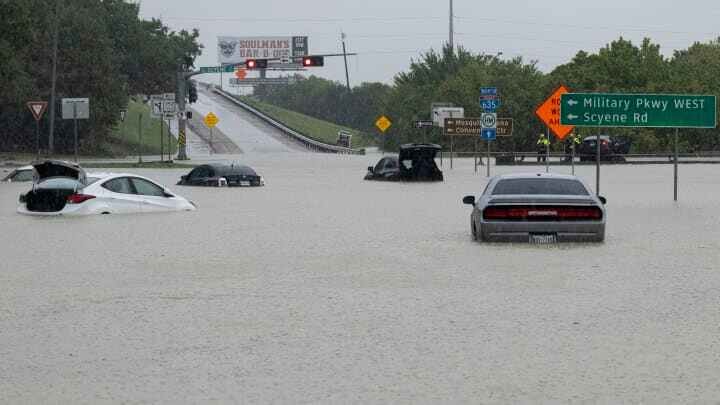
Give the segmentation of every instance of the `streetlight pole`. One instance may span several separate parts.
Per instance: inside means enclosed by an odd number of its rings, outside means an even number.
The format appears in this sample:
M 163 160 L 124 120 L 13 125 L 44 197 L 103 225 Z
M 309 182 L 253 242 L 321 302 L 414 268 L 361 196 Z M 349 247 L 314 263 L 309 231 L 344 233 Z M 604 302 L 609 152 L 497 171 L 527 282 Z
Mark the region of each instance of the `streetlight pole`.
M 453 0 L 449 0 L 449 42 L 448 42 L 450 49 L 454 51 L 454 17 L 453 4 Z
M 345 67 L 346 83 L 348 91 L 352 91 L 351 90 L 349 79 L 349 76 L 347 58 L 346 45 L 345 43 L 346 35 L 343 31 L 341 34 L 343 53 Z
M 55 117 L 56 95 L 57 69 L 57 61 L 59 33 L 59 22 L 60 0 L 56 0 L 55 5 L 55 18 L 53 30 L 53 48 L 52 65 L 51 88 L 50 100 L 49 123 L 48 154 L 52 155 L 54 152 L 54 129 Z

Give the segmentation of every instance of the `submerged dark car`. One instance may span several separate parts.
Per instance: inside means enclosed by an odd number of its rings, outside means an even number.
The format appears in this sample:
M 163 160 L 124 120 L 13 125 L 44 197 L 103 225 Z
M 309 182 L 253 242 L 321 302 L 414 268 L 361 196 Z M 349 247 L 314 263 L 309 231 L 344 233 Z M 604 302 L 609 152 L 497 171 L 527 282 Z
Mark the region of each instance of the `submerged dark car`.
M 397 157 L 385 157 L 381 159 L 375 167 L 368 167 L 368 172 L 365 177 L 366 180 L 407 181 L 443 181 L 443 174 L 436 165 L 435 158 L 441 147 L 435 144 L 405 144 L 400 146 L 400 150 Z
M 29 182 L 33 181 L 33 166 L 24 166 L 13 170 L 2 179 L 2 182 Z
M 177 185 L 198 186 L 213 186 L 217 187 L 228 186 L 264 186 L 265 182 L 262 176 L 258 175 L 251 167 L 243 165 L 233 164 L 207 164 L 196 167 L 189 173 L 181 177 Z
M 631 141 L 612 137 L 605 135 L 600 135 L 600 159 L 603 161 L 623 161 L 626 159 L 622 156 L 630 152 Z M 584 138 L 582 143 L 577 146 L 576 153 L 580 158 L 581 161 L 595 161 L 597 158 L 597 136 L 594 135 Z

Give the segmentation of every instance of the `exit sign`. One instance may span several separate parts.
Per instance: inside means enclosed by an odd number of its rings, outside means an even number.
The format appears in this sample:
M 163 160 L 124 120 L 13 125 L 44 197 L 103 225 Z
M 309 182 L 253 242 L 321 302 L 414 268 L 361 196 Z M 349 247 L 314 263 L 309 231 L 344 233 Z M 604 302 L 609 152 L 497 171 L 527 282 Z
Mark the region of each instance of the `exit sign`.
M 694 128 L 715 128 L 717 123 L 716 97 L 712 95 L 670 94 L 627 94 L 605 93 L 568 93 L 561 96 L 560 122 L 564 125 L 586 126 L 593 127 L 641 127 Z

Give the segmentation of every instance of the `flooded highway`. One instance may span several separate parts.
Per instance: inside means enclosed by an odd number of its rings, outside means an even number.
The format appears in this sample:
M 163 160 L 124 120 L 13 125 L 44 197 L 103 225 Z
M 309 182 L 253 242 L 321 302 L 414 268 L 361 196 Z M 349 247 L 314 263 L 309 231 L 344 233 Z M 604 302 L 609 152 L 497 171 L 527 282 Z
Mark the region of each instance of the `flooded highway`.
M 174 186 L 182 170 L 131 170 L 159 181 L 199 205 L 198 212 L 74 218 L 30 218 L 14 213 L 18 196 L 29 184 L 0 184 L 0 403 L 213 402 L 258 403 L 478 402 L 627 402 L 666 403 L 713 402 L 720 396 L 720 310 L 720 192 L 715 165 L 689 165 L 680 167 L 680 203 L 672 202 L 672 166 L 604 166 L 600 193 L 608 199 L 607 236 L 604 244 L 532 245 L 474 243 L 469 235 L 470 208 L 461 203 L 462 196 L 481 193 L 488 179 L 473 172 L 472 160 L 455 160 L 453 171 L 444 162 L 445 183 L 411 184 L 362 181 L 367 166 L 375 164 L 380 156 L 347 156 L 278 153 L 238 157 L 266 178 L 266 188 L 194 188 Z M 588 184 L 594 185 L 594 166 L 575 168 Z M 493 172 L 530 171 L 534 168 L 492 167 Z M 293 149 L 279 142 L 273 148 L 286 152 Z M 553 173 L 570 173 L 568 167 L 552 169 Z

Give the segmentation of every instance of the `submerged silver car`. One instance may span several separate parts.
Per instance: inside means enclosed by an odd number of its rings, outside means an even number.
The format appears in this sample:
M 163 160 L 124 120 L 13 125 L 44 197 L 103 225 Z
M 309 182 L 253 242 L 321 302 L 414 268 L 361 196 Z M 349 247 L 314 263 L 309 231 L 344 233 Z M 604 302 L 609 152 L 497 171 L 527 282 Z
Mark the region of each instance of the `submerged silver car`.
M 463 203 L 474 206 L 471 216 L 471 231 L 474 240 L 486 241 L 525 242 L 545 243 L 550 242 L 575 242 L 579 241 L 598 242 L 604 241 L 606 219 L 605 198 L 594 195 L 580 179 L 575 176 L 542 173 L 512 174 L 495 176 L 489 182 L 485 190 L 478 200 L 473 196 L 463 197 Z

